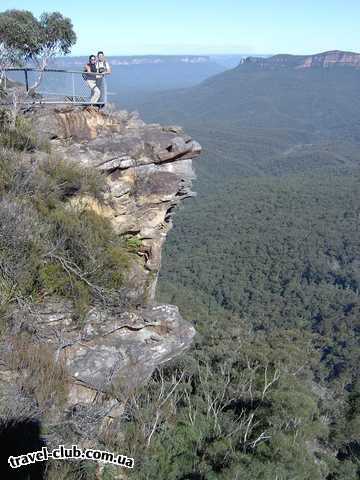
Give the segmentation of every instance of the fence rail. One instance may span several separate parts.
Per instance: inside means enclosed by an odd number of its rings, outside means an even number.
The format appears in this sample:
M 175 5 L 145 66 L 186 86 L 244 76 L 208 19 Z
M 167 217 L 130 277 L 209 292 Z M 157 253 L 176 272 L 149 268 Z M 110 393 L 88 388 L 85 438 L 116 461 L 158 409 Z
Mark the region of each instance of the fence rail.
M 93 105 L 104 106 L 107 102 L 107 93 L 106 74 L 100 73 L 90 73 L 82 71 L 73 71 L 58 69 L 46 69 L 42 71 L 34 68 L 6 68 L 1 73 L 0 84 L 4 89 L 7 95 L 0 100 L 0 104 L 7 104 L 11 103 L 11 91 L 15 88 L 22 88 L 24 95 L 21 103 L 28 104 L 56 104 Z M 33 90 L 32 87 L 36 83 L 40 76 L 42 77 L 39 86 Z

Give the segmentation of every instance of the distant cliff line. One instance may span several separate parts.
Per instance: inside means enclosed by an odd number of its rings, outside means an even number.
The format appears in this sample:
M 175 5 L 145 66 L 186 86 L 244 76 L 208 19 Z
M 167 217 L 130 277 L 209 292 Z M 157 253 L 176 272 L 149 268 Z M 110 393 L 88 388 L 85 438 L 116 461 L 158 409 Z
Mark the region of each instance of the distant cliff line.
M 248 65 L 254 65 L 259 67 L 272 69 L 275 68 L 293 68 L 297 69 L 308 68 L 327 68 L 336 66 L 343 67 L 347 67 L 360 68 L 360 55 L 359 53 L 334 50 L 311 55 L 302 55 L 280 54 L 266 58 L 260 57 L 248 57 L 242 60 L 239 66 Z

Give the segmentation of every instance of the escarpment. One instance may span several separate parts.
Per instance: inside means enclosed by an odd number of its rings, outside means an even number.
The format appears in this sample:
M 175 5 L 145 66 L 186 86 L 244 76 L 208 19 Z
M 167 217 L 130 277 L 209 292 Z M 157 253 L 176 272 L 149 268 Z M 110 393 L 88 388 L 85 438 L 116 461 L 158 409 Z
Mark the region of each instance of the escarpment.
M 127 239 L 133 253 L 133 259 L 128 266 L 121 304 L 108 306 L 99 303 L 89 306 L 81 321 L 75 318 L 72 302 L 67 299 L 46 294 L 29 307 L 23 308 L 18 304 L 12 313 L 11 326 L 2 345 L 0 373 L 1 389 L 7 402 L 8 415 L 15 418 L 24 415 L 24 404 L 28 405 L 28 415 L 42 417 L 45 411 L 51 417 L 52 423 L 72 423 L 72 433 L 66 428 L 49 439 L 50 443 L 77 441 L 88 446 L 106 422 L 121 415 L 122 405 L 118 395 L 113 395 L 115 386 L 121 384 L 122 395 L 147 381 L 156 367 L 178 356 L 190 346 L 195 333 L 194 328 L 182 318 L 176 306 L 156 304 L 154 300 L 157 278 L 161 263 L 161 249 L 171 225 L 173 210 L 184 198 L 192 196 L 191 182 L 193 178 L 192 159 L 200 154 L 201 146 L 178 127 L 144 123 L 137 114 L 123 111 L 105 113 L 92 108 L 82 110 L 75 108 L 49 109 L 39 108 L 25 114 L 40 139 L 50 143 L 52 157 L 94 169 L 106 179 L 106 190 L 102 201 L 89 194 L 73 194 L 67 201 L 69 206 L 83 212 L 89 211 L 109 220 L 116 234 Z M 9 366 L 8 358 L 12 356 L 18 338 L 28 338 L 38 355 L 49 354 L 49 362 L 56 366 L 50 375 L 63 374 L 65 384 L 61 408 L 53 406 L 54 392 L 48 392 L 42 410 L 33 398 L 25 398 L 17 379 L 32 375 L 30 362 L 23 359 L 20 369 Z M 23 155 L 30 164 L 41 162 L 47 154 L 36 150 Z
M 241 65 L 252 65 L 266 69 L 289 68 L 301 69 L 314 68 L 347 67 L 360 68 L 360 54 L 358 53 L 334 50 L 312 55 L 299 55 L 281 54 L 272 56 L 268 58 L 256 57 L 248 57 L 242 60 Z

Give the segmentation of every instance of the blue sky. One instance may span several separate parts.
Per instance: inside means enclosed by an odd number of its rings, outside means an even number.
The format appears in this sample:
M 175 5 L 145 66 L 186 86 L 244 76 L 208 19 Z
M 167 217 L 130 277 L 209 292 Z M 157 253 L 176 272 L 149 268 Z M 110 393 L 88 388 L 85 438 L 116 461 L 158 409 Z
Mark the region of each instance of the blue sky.
M 88 54 L 103 49 L 107 55 L 148 54 L 169 54 L 270 53 L 283 53 L 306 54 L 335 49 L 360 51 L 360 0 L 181 0 L 177 1 L 165 0 L 51 0 L 0 0 L 0 10 L 13 8 L 30 10 L 37 15 L 44 11 L 59 11 L 72 19 L 78 38 L 77 44 L 73 49 L 72 54 Z

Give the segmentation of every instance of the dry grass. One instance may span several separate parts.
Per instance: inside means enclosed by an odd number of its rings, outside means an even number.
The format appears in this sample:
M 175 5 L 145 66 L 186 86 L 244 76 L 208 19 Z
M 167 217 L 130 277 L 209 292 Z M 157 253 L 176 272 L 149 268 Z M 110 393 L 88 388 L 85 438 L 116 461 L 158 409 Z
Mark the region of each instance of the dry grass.
M 35 398 L 40 408 L 48 408 L 54 405 L 63 406 L 66 401 L 68 393 L 69 378 L 63 361 L 54 361 L 54 352 L 50 345 L 37 343 L 27 334 L 21 334 L 12 340 L 11 345 L 11 351 L 8 360 L 8 365 L 11 370 L 15 370 L 18 374 L 18 381 L 27 394 Z

